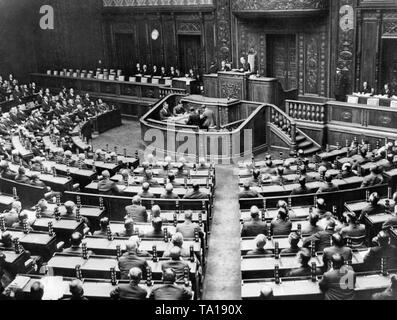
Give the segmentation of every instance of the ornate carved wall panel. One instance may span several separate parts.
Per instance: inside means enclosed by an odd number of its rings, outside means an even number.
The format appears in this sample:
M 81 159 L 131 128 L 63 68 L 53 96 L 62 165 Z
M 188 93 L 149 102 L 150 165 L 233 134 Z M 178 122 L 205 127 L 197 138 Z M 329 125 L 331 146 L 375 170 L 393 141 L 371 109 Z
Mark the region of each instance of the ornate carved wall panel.
M 217 43 L 218 59 L 221 60 L 226 59 L 231 61 L 231 33 L 230 0 L 217 0 L 216 17 L 217 15 Z
M 166 7 L 179 6 L 209 6 L 213 5 L 214 0 L 103 0 L 103 6 L 106 7 L 145 7 L 162 6 Z
M 328 9 L 328 0 L 302 0 L 298 1 L 284 0 L 261 0 L 257 1 L 247 0 L 232 0 L 232 10 L 237 11 L 268 10 L 293 10 L 316 9 Z

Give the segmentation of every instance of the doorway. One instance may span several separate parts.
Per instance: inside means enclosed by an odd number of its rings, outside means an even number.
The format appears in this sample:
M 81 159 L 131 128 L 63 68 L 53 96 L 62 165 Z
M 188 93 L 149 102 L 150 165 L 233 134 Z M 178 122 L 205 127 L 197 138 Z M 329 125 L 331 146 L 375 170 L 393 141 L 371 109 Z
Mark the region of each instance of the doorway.
M 178 35 L 179 52 L 179 56 L 180 70 L 182 74 L 187 74 L 190 68 L 192 68 L 196 74 L 201 74 L 202 67 L 201 63 L 202 59 L 201 36 L 199 35 Z
M 397 89 L 397 49 L 396 51 L 397 45 L 397 39 L 382 39 L 382 59 L 381 78 L 380 89 L 383 89 L 384 84 L 389 83 L 394 93 Z
M 133 74 L 134 65 L 135 47 L 134 35 L 131 33 L 115 33 L 116 60 L 118 65 L 118 68 L 123 70 L 127 75 Z
M 267 76 L 271 77 L 278 78 L 283 87 L 284 90 L 296 89 L 298 86 L 297 61 L 296 34 L 278 34 L 276 35 L 266 35 L 267 59 L 267 68 L 268 72 Z

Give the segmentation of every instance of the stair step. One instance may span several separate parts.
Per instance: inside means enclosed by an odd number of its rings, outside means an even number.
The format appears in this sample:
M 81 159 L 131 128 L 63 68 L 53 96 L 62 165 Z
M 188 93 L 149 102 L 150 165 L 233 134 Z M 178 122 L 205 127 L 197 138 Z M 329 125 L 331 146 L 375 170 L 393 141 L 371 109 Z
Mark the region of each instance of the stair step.
M 309 147 L 313 145 L 313 142 L 309 140 L 306 140 L 300 143 L 298 143 L 298 147 L 302 149 L 304 149 Z
M 296 137 L 296 141 L 299 142 L 304 141 L 306 138 L 302 135 L 297 135 Z
M 321 148 L 316 146 L 312 146 L 311 148 L 303 150 L 304 151 L 304 155 L 307 156 L 313 155 L 319 152 L 320 150 L 321 152 Z

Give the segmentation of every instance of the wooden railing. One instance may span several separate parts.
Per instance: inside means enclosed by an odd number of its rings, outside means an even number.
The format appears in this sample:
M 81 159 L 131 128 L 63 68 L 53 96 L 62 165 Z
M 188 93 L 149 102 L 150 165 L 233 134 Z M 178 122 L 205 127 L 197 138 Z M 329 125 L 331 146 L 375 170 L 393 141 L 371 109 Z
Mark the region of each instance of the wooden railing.
M 277 107 L 273 105 L 269 105 L 270 107 L 270 123 L 274 125 L 290 140 L 293 145 L 296 144 L 296 124 L 294 120 L 280 109 Z
M 292 118 L 298 120 L 314 122 L 319 123 L 326 123 L 326 103 L 306 102 L 294 100 L 286 100 L 286 113 Z
M 165 87 L 160 87 L 159 92 L 159 98 L 162 99 L 168 96 L 168 95 L 175 94 L 186 94 L 186 90 L 184 89 L 177 88 Z

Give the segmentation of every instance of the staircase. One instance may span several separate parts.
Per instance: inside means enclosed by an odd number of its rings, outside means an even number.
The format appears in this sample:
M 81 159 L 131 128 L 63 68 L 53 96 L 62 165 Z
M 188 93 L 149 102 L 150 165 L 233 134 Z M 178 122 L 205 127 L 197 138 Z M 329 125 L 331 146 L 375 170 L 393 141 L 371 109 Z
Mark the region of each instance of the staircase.
M 309 137 L 305 134 L 299 129 L 297 127 L 296 132 L 296 138 L 297 150 L 303 150 L 304 157 L 308 157 L 312 156 L 321 151 L 321 147 Z

